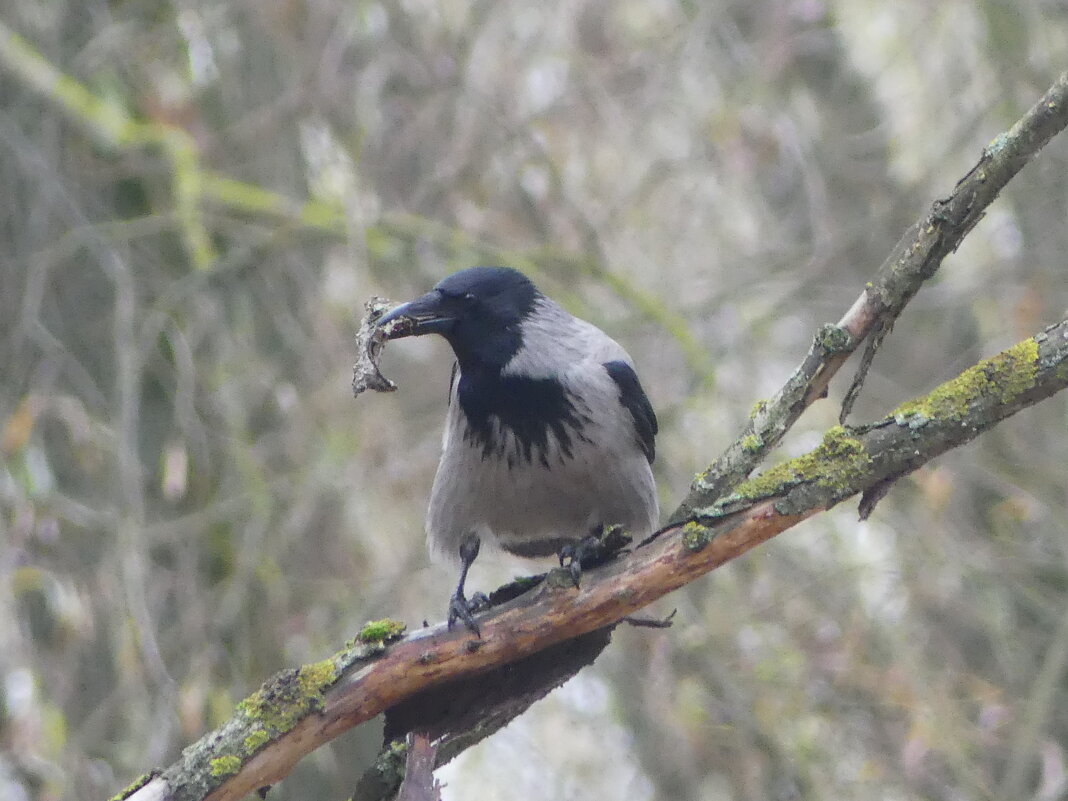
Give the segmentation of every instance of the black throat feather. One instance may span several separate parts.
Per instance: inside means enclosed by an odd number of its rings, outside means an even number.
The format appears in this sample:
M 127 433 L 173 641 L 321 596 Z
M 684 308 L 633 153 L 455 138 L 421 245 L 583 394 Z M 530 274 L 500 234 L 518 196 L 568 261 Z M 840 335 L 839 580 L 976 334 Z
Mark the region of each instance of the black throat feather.
M 512 467 L 521 462 L 530 463 L 538 462 L 545 468 L 551 467 L 551 443 L 555 441 L 560 461 L 571 458 L 575 440 L 590 442 L 583 430 L 590 421 L 589 410 L 579 398 L 566 390 L 560 382 L 551 378 L 535 378 L 512 375 L 501 375 L 498 370 L 476 369 L 461 372 L 457 395 L 459 404 L 467 422 L 464 438 L 482 449 L 482 458 L 502 458 Z

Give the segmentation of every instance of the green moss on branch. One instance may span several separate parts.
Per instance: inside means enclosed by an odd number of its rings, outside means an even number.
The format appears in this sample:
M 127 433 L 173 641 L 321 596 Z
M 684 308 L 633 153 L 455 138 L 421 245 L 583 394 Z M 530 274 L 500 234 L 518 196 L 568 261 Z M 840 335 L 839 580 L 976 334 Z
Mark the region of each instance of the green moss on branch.
M 798 484 L 811 482 L 834 490 L 847 488 L 870 467 L 871 460 L 861 440 L 852 436 L 843 426 L 835 426 L 828 430 L 819 446 L 811 452 L 773 467 L 761 474 L 740 484 L 730 498 L 753 501 L 779 494 Z
M 210 768 L 211 776 L 215 778 L 223 778 L 235 774 L 240 770 L 242 763 L 241 758 L 232 754 L 212 759 L 210 763 Z
M 975 403 L 984 398 L 993 398 L 1002 403 L 1010 403 L 1034 386 L 1038 370 L 1039 345 L 1034 338 L 1024 341 L 989 359 L 984 360 L 943 384 L 927 395 L 907 401 L 889 415 L 898 422 L 907 421 L 914 427 L 932 419 L 963 420 Z

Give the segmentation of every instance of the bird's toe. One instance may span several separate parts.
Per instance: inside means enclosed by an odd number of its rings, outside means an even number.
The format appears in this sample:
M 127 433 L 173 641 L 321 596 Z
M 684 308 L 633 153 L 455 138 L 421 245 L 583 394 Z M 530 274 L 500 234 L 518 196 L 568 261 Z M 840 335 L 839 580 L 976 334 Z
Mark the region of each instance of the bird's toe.
M 490 608 L 491 604 L 487 596 L 481 592 L 475 592 L 470 599 L 459 593 L 452 596 L 449 603 L 447 621 L 448 628 L 452 629 L 456 621 L 461 621 L 467 629 L 477 636 L 481 637 L 479 626 L 474 619 L 474 615 Z

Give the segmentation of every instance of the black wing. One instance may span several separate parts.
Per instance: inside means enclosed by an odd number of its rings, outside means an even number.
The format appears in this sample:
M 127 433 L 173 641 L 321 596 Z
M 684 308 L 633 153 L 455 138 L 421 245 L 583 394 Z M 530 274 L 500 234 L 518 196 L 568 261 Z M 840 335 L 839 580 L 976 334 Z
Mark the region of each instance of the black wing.
M 619 387 L 621 403 L 630 413 L 634 421 L 636 440 L 651 464 L 655 459 L 655 436 L 658 431 L 658 425 L 655 413 L 632 367 L 624 361 L 614 360 L 603 365 L 609 375 Z

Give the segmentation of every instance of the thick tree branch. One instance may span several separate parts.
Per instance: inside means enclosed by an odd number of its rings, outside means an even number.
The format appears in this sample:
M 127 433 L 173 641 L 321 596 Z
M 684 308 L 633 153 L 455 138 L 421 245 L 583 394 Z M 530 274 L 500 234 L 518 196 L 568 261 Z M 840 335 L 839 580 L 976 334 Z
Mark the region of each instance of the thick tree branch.
M 694 518 L 611 564 L 586 574 L 581 589 L 546 581 L 481 619 L 482 639 L 460 629 L 449 631 L 443 624 L 417 631 L 385 648 L 384 641 L 396 632 L 384 626 L 362 635 L 366 643 L 352 647 L 323 662 L 279 675 L 241 705 L 235 718 L 188 749 L 181 760 L 132 794 L 130 798 L 235 799 L 284 778 L 300 758 L 353 726 L 370 719 L 423 691 L 460 679 L 470 679 L 585 634 L 602 629 L 798 523 L 854 495 L 882 487 L 950 449 L 966 443 L 1001 420 L 1068 387 L 1068 319 L 970 369 L 921 398 L 908 402 L 879 422 L 856 429 L 834 427 L 814 451 L 773 468 L 712 505 L 694 510 Z
M 692 509 L 712 504 L 745 478 L 781 440 L 790 427 L 813 402 L 825 395 L 830 380 L 859 345 L 872 335 L 864 360 L 842 410 L 844 421 L 877 346 L 923 283 L 937 272 L 943 259 L 956 249 L 1005 186 L 1050 139 L 1068 125 L 1068 72 L 1062 74 L 1044 95 L 1010 130 L 997 136 L 983 151 L 977 163 L 958 183 L 947 198 L 934 201 L 929 212 L 908 229 L 867 287 L 836 325 L 827 325 L 818 332 L 808 354 L 781 390 L 771 400 L 758 404 L 743 432 L 708 469 L 699 475 L 687 496 L 670 519 L 672 523 L 688 519 Z

